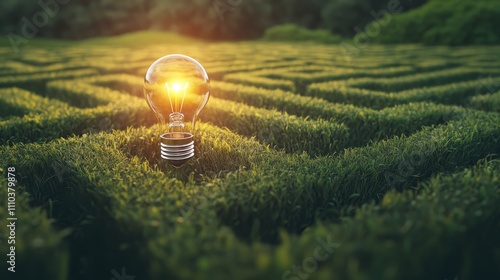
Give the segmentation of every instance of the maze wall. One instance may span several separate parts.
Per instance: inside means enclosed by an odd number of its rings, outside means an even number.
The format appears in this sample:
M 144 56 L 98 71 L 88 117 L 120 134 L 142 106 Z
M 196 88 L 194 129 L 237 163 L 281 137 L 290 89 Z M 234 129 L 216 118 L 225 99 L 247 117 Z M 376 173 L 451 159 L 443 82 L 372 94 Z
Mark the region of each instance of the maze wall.
M 347 62 L 340 48 L 328 46 L 252 43 L 222 43 L 203 45 L 166 45 L 142 48 L 112 47 L 35 49 L 14 55 L 7 49 L 0 50 L 0 168 L 15 167 L 18 187 L 17 214 L 20 221 L 17 231 L 17 259 L 21 275 L 43 279 L 109 279 L 122 268 L 139 279 L 307 279 L 451 279 L 466 279 L 498 273 L 494 264 L 500 262 L 499 241 L 500 163 L 496 158 L 500 151 L 500 47 L 455 48 L 408 46 L 371 47 Z M 182 53 L 200 60 L 213 80 L 210 100 L 196 127 L 196 157 L 179 170 L 160 160 L 158 137 L 167 126 L 158 124 L 142 95 L 142 75 L 155 59 L 168 53 Z M 0 209 L 1 221 L 9 215 L 3 200 Z M 315 257 L 318 246 L 324 249 L 327 257 Z M 6 197 L 6 187 L 0 191 Z

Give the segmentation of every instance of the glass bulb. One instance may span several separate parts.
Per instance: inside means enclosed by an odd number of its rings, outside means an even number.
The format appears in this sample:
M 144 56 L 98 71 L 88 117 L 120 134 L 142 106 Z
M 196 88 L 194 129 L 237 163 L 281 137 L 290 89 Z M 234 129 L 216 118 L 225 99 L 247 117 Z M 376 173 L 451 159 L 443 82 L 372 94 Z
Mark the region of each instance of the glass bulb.
M 208 101 L 209 97 L 209 78 L 207 73 L 201 64 L 193 58 L 184 55 L 174 54 L 162 57 L 155 61 L 147 70 L 144 80 L 144 93 L 149 105 L 161 123 L 168 123 L 168 133 L 161 134 L 161 157 L 169 161 L 175 166 L 180 166 L 190 158 L 194 156 L 194 131 L 196 119 Z M 185 125 L 185 121 L 191 121 L 191 125 Z

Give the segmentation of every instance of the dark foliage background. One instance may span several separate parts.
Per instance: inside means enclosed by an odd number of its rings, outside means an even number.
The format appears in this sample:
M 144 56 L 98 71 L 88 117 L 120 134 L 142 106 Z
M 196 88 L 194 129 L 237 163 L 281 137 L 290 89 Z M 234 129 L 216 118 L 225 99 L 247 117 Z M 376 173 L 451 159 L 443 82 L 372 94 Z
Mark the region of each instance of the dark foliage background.
M 355 35 L 354 27 L 363 27 L 373 19 L 370 10 L 377 12 L 386 8 L 389 0 L 226 0 L 80 0 L 59 0 L 62 4 L 58 4 L 60 10 L 38 31 L 40 36 L 73 39 L 113 35 L 150 28 L 174 31 L 199 38 L 216 40 L 223 39 L 249 39 L 260 37 L 266 28 L 283 23 L 293 23 L 310 28 L 324 28 L 342 36 L 350 37 Z M 32 21 L 36 13 L 43 10 L 39 2 L 54 4 L 58 0 L 1 0 L 0 5 L 0 26 L 2 34 L 19 33 L 23 25 L 22 17 Z M 427 0 L 399 0 L 406 11 L 424 4 Z
M 403 13 L 393 17 L 391 27 L 386 29 L 372 40 L 377 43 L 393 44 L 402 43 L 421 43 L 431 45 L 488 45 L 500 43 L 500 1 L 484 0 L 431 0 L 425 5 L 407 13 Z

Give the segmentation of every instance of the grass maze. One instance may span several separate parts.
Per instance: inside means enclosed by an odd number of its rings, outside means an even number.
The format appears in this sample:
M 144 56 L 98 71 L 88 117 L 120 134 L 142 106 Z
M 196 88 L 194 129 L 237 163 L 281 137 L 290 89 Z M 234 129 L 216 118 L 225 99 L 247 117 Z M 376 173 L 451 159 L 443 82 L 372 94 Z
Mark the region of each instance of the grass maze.
M 145 279 L 295 279 L 298 275 L 290 269 L 296 264 L 313 279 L 474 279 L 498 274 L 500 221 L 500 188 L 499 175 L 500 131 L 499 90 L 500 74 L 493 59 L 500 51 L 497 47 L 455 48 L 408 46 L 373 47 L 346 63 L 339 48 L 330 46 L 249 43 L 152 46 L 146 49 L 105 47 L 62 47 L 51 50 L 40 48 L 11 57 L 7 51 L 1 51 L 0 80 L 0 159 L 2 171 L 14 165 L 18 180 L 18 220 L 31 221 L 18 227 L 18 264 L 36 265 L 37 269 L 20 271 L 21 276 L 45 279 L 109 279 L 113 269 Z M 142 76 L 151 61 L 164 54 L 180 52 L 198 58 L 212 77 L 212 96 L 197 125 L 195 158 L 180 169 L 174 169 L 158 157 L 159 135 L 166 130 L 155 119 L 142 96 Z M 340 244 L 325 260 L 308 263 L 320 238 Z M 0 219 L 5 220 L 8 214 L 2 205 Z

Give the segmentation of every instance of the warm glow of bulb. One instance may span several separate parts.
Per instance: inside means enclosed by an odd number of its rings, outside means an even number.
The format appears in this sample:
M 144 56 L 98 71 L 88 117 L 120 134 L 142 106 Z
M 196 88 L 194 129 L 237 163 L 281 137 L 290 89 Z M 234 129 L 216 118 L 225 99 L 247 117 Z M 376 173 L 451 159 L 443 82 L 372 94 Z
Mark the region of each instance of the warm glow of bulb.
M 185 82 L 183 87 L 181 83 L 175 82 L 171 85 L 170 86 L 168 82 L 164 84 L 169 97 L 172 112 L 181 112 L 182 110 L 187 89 L 189 84 Z
M 178 92 L 181 90 L 181 85 L 178 83 L 174 83 L 172 87 L 173 91 Z
M 169 83 L 166 83 L 165 86 L 166 89 L 175 93 L 178 93 L 182 91 L 182 90 L 186 90 L 188 86 L 188 85 L 187 81 L 184 86 L 184 88 L 180 82 L 174 82 L 170 87 Z

